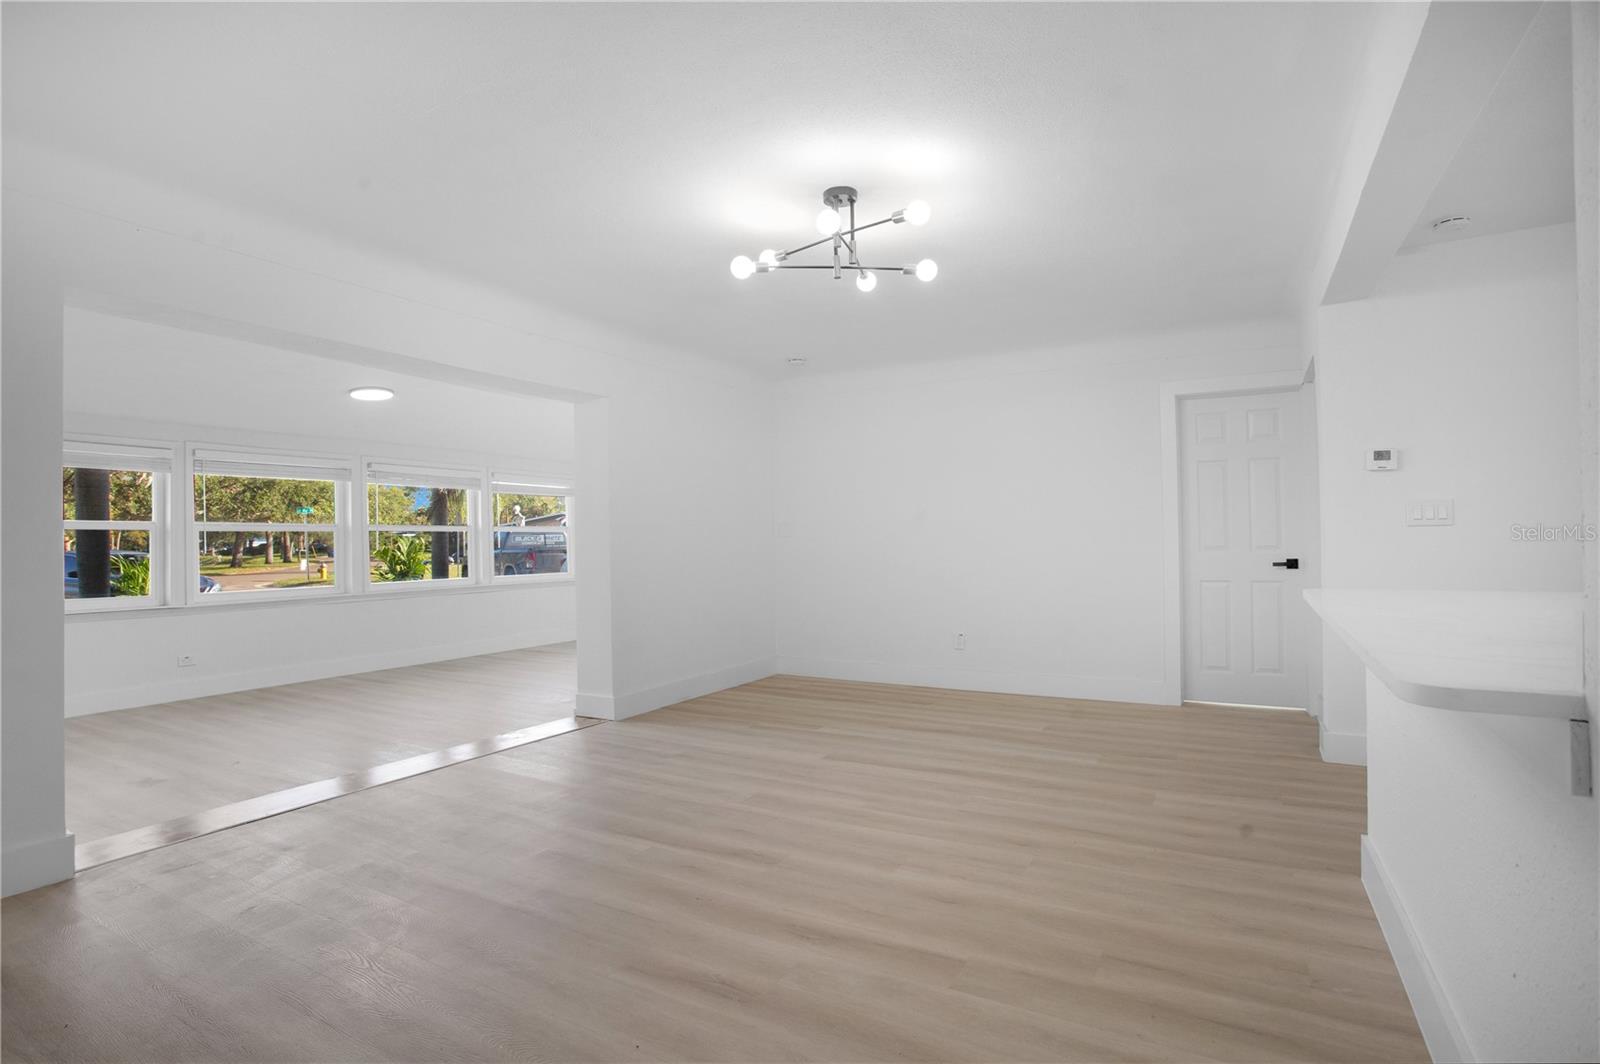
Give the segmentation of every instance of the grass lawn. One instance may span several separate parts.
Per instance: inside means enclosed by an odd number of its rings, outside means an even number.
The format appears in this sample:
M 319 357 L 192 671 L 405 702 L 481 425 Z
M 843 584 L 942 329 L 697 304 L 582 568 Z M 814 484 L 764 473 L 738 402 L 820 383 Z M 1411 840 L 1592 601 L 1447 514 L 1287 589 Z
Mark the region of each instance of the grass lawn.
M 276 588 L 311 586 L 327 586 L 333 584 L 333 566 L 329 562 L 326 579 L 321 580 L 317 579 L 316 566 L 318 562 L 312 561 L 310 573 L 301 574 L 295 566 L 289 569 L 293 575 L 274 582 L 270 586 Z M 449 568 L 450 579 L 459 578 L 463 575 L 459 564 L 452 564 Z M 373 581 L 379 583 L 385 582 L 380 580 L 374 570 Z
M 205 575 L 212 575 L 231 572 L 235 573 L 255 571 L 268 572 L 278 571 L 298 573 L 298 559 L 288 562 L 276 557 L 270 569 L 266 564 L 265 556 L 244 556 L 239 567 L 232 566 L 230 557 L 202 555 L 200 559 L 200 572 Z M 318 562 L 327 562 L 331 570 L 332 560 L 320 555 L 310 559 L 313 570 Z
M 319 562 L 313 561 L 308 572 L 301 573 L 296 566 L 290 570 L 291 574 L 285 578 L 273 582 L 270 586 L 276 588 L 315 586 L 332 586 L 334 582 L 334 571 L 332 563 L 327 563 L 326 573 L 319 578 L 317 566 Z

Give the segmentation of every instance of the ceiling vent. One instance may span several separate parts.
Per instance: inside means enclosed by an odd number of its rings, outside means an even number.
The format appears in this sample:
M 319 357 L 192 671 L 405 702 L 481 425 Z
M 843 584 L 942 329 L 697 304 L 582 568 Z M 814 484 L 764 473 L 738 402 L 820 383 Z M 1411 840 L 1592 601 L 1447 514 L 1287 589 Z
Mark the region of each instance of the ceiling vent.
M 1431 228 L 1436 232 L 1444 233 L 1460 230 L 1470 226 L 1472 219 L 1465 215 L 1454 215 L 1440 218 L 1433 222 Z

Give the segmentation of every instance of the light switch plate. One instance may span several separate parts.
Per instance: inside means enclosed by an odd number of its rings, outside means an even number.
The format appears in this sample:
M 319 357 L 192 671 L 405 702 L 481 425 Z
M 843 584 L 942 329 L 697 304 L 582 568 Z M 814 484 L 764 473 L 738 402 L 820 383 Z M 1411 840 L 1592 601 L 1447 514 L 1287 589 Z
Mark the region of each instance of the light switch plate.
M 1410 526 L 1447 526 L 1455 524 L 1455 505 L 1453 499 L 1427 499 L 1412 501 L 1406 504 L 1406 523 Z

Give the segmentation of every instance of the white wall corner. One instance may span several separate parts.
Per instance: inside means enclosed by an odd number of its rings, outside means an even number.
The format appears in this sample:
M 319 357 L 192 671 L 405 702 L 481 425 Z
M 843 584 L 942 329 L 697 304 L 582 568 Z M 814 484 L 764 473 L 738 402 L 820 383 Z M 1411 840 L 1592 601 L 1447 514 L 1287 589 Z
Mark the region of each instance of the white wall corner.
M 767 657 L 673 681 L 665 684 L 617 696 L 609 700 L 609 714 L 597 711 L 605 707 L 600 696 L 591 696 L 588 705 L 597 712 L 585 711 L 585 695 L 579 694 L 579 711 L 585 715 L 604 716 L 614 720 L 621 720 L 637 716 L 674 704 L 766 678 L 777 672 L 775 659 Z
M 1364 766 L 1367 762 L 1366 747 L 1366 736 L 1362 734 L 1335 732 L 1328 729 L 1323 722 L 1319 720 L 1319 751 L 1323 762 Z
M 0 894 L 7 897 L 54 883 L 70 879 L 75 875 L 75 838 L 69 831 L 63 835 L 7 847 L 0 851 Z
M 1363 834 L 1361 845 L 1361 879 L 1406 991 L 1431 1058 L 1438 1063 L 1475 1061 L 1463 1029 L 1426 954 L 1407 911 L 1395 891 L 1381 859 L 1369 836 Z

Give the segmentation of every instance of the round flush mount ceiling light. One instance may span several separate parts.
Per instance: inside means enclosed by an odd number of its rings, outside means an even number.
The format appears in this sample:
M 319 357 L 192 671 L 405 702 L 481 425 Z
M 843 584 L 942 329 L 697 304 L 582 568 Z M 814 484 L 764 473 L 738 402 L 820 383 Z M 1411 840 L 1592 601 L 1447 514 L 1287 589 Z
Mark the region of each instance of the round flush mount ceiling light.
M 931 216 L 931 208 L 926 201 L 913 200 L 905 207 L 875 221 L 858 223 L 856 213 L 858 194 L 855 188 L 841 185 L 828 188 L 823 194 L 824 209 L 816 217 L 816 229 L 822 238 L 788 250 L 765 249 L 754 260 L 746 255 L 738 255 L 730 263 L 730 273 L 738 280 L 745 280 L 757 273 L 768 273 L 783 270 L 831 270 L 834 280 L 841 280 L 848 273 L 855 273 L 857 290 L 869 294 L 878 286 L 878 272 L 914 276 L 924 282 L 934 281 L 939 268 L 932 259 L 924 259 L 912 265 L 867 265 L 860 260 L 859 233 L 883 225 L 908 224 L 915 227 L 925 224 Z M 792 257 L 825 245 L 831 253 L 831 263 L 802 264 L 790 261 Z
M 1454 215 L 1440 218 L 1432 223 L 1431 228 L 1436 232 L 1448 232 L 1463 229 L 1471 225 L 1472 219 L 1465 215 Z
M 360 386 L 349 390 L 349 396 L 353 399 L 366 402 L 374 402 L 385 401 L 393 398 L 395 394 L 393 390 L 379 386 Z

